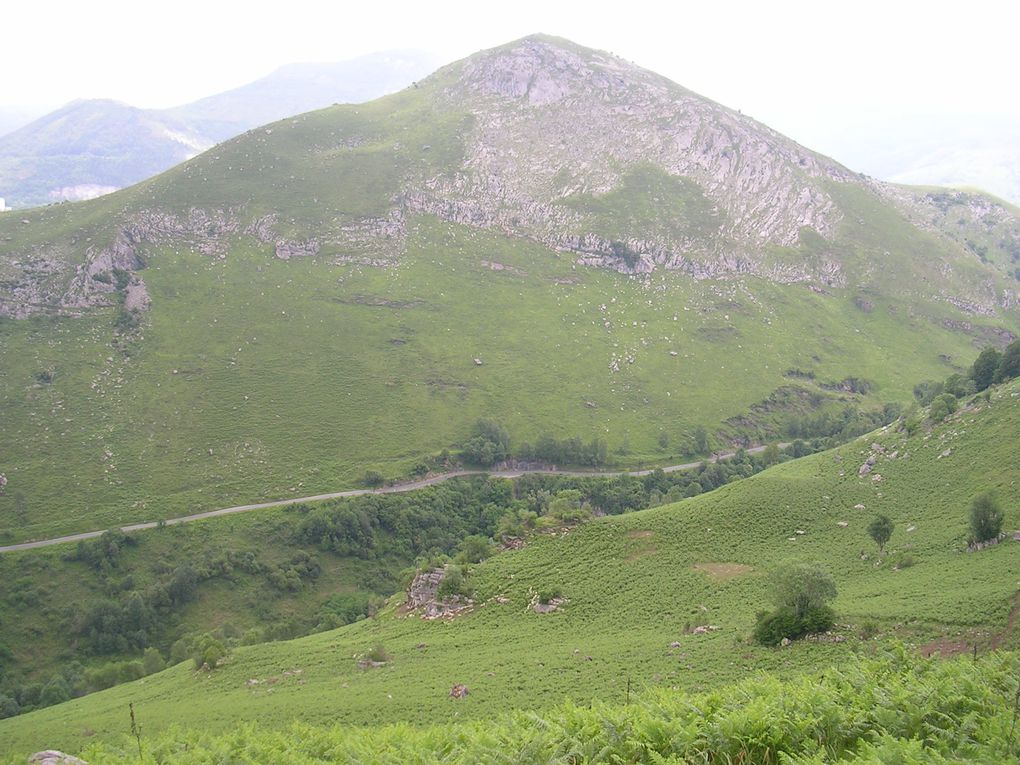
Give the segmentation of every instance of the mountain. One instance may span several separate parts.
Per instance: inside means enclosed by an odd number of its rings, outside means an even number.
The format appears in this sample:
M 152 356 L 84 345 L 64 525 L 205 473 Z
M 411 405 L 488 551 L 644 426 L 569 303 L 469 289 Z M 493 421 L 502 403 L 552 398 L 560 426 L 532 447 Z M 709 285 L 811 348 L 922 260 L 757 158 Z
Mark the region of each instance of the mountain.
M 176 742 L 219 733 L 220 760 L 254 732 L 237 737 L 243 722 L 296 739 L 309 734 L 289 727 L 297 719 L 303 726 L 409 724 L 438 733 L 449 723 L 500 718 L 509 710 L 544 712 L 570 698 L 579 710 L 598 703 L 623 704 L 643 690 L 706 692 L 740 679 L 766 683 L 762 671 L 790 678 L 805 672 L 837 674 L 860 654 L 874 654 L 906 667 L 908 653 L 978 655 L 977 665 L 999 666 L 990 649 L 1018 647 L 1015 541 L 968 552 L 967 509 L 976 493 L 997 492 L 1010 530 L 1020 518 L 1013 487 L 1020 476 L 1020 465 L 1011 457 L 1020 429 L 1020 383 L 1016 381 L 964 402 L 946 421 L 884 428 L 836 449 L 794 460 L 705 494 L 663 507 L 548 528 L 468 569 L 472 607 L 435 619 L 398 595 L 375 617 L 300 640 L 245 646 L 237 639 L 228 661 L 213 671 L 197 671 L 190 660 L 148 678 L 0 723 L 11 752 L 55 747 L 76 750 L 88 741 L 118 746 L 126 730 L 125 709 L 131 702 L 145 727 L 144 742 L 165 735 Z M 756 612 L 769 607 L 768 573 L 790 561 L 821 561 L 835 579 L 837 626 L 828 633 L 783 647 L 765 648 L 749 640 Z M 284 539 L 291 528 L 345 515 L 339 507 L 323 507 L 298 514 L 270 511 L 260 521 Z M 866 528 L 879 513 L 895 523 L 887 548 L 880 555 Z M 851 684 L 869 715 L 889 712 L 870 682 Z M 3 563 L 9 572 L 58 568 L 30 554 Z M 204 533 L 213 539 L 229 537 L 230 518 L 208 521 Z M 227 584 L 207 594 L 210 603 L 230 601 L 238 591 Z M 805 722 L 819 711 L 808 701 L 787 713 Z M 995 692 L 1011 700 L 1017 687 L 1014 673 Z M 920 699 L 929 699 L 933 685 L 915 685 Z M 870 717 L 850 727 L 857 731 L 880 723 Z M 470 690 L 464 698 L 449 697 L 456 684 Z M 711 709 L 728 706 L 725 689 Z M 495 480 L 491 491 L 507 491 L 506 482 Z M 381 657 L 374 666 L 363 659 L 372 652 Z M 554 609 L 538 608 L 542 600 L 553 600 Z
M 162 112 L 165 117 L 191 125 L 215 143 L 234 136 L 248 129 L 336 103 L 361 103 L 404 88 L 414 80 L 425 76 L 441 63 L 436 57 L 421 51 L 408 50 L 379 52 L 336 63 L 318 64 L 303 63 L 284 66 L 265 77 L 243 86 Z
M 110 100 L 75 101 L 6 135 L 0 130 L 0 194 L 12 208 L 92 198 L 143 180 L 189 158 L 223 140 L 267 122 L 338 102 L 358 102 L 400 89 L 431 70 L 438 63 L 432 55 L 416 51 L 394 51 L 367 55 L 339 63 L 289 65 L 249 84 L 169 110 L 139 109 Z
M 520 459 L 554 453 L 549 440 L 585 444 L 588 463 L 659 464 L 731 445 L 838 433 L 896 410 L 917 383 L 967 368 L 982 345 L 1008 343 L 1020 328 L 1016 274 L 1020 221 L 1014 209 L 984 195 L 886 185 L 861 176 L 750 119 L 623 60 L 555 38 L 535 36 L 464 59 L 397 93 L 367 104 L 330 107 L 255 129 L 139 185 L 96 200 L 0 216 L 0 304 L 3 359 L 0 392 L 6 419 L 0 442 L 8 484 L 0 503 L 0 534 L 8 542 L 167 517 L 244 502 L 315 494 L 426 471 L 467 442 L 478 419 L 500 422 Z
M 110 192 L 157 173 L 192 156 L 212 145 L 209 140 L 181 124 L 154 117 L 151 112 L 108 100 L 75 101 L 40 118 L 0 139 L 0 183 L 10 207 L 66 200 L 87 199 Z

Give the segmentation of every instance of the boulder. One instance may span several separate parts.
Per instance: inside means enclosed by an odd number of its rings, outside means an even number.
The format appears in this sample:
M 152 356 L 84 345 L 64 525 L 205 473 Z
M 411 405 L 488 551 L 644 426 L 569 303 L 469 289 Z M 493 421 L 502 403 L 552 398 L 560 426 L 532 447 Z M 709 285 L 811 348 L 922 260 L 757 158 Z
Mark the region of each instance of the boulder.
M 27 760 L 30 765 L 88 765 L 85 761 L 57 750 L 46 750 L 32 754 Z

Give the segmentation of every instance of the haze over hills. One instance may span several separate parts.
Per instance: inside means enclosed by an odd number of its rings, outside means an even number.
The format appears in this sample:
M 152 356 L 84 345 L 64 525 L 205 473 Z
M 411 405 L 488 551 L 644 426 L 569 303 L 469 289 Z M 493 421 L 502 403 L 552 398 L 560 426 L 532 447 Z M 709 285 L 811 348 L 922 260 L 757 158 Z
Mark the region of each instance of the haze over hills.
M 876 177 L 897 183 L 961 187 L 984 190 L 1016 205 L 1020 204 L 1020 123 L 1016 118 L 998 117 L 982 117 L 969 120 L 943 118 L 889 120 L 879 125 L 854 126 L 846 136 L 830 141 L 829 149 L 850 165 Z
M 405 474 L 430 455 L 465 442 L 479 417 L 502 421 L 520 447 L 546 436 L 600 440 L 620 464 L 663 460 L 689 449 L 700 425 L 717 445 L 785 436 L 794 417 L 909 399 L 913 384 L 967 366 L 980 345 L 1008 342 L 1017 330 L 1019 220 L 1013 210 L 981 195 L 890 186 L 865 179 L 748 118 L 615 57 L 553 38 L 535 36 L 467 58 L 394 95 L 367 104 L 324 109 L 254 130 L 147 182 L 102 199 L 0 217 L 0 312 L 15 320 L 4 322 L 3 439 L 9 499 L 20 493 L 23 512 L 2 516 L 9 541 L 253 500 L 331 491 L 357 483 L 369 468 L 391 478 Z M 72 467 L 56 477 L 49 468 L 55 458 Z
M 417 51 L 393 51 L 376 53 L 337 63 L 289 65 L 247 85 L 168 110 L 140 109 L 109 100 L 97 99 L 73 102 L 9 133 L 0 129 L 0 195 L 9 207 L 22 207 L 89 198 L 141 181 L 189 158 L 219 142 L 259 125 L 338 102 L 361 102 L 392 92 L 429 73 L 439 63 L 432 55 Z

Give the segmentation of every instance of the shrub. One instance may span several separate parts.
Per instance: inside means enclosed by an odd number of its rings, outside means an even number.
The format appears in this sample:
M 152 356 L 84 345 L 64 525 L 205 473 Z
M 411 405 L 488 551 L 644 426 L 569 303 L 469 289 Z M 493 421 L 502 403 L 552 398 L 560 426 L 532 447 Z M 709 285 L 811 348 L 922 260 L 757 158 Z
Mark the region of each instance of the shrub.
M 562 587 L 555 585 L 539 590 L 538 595 L 538 599 L 541 604 L 545 605 L 549 604 L 552 600 L 562 598 Z
M 373 470 L 367 470 L 362 479 L 365 486 L 376 488 L 382 486 L 385 482 L 385 477 L 377 471 Z
M 206 634 L 196 640 L 192 648 L 192 658 L 195 669 L 207 668 L 211 670 L 220 665 L 228 653 L 222 642 L 210 635 Z
M 166 664 L 159 650 L 153 647 L 145 648 L 142 661 L 143 668 L 145 675 L 150 675 L 165 669 Z
M 778 645 L 784 639 L 794 640 L 805 635 L 826 631 L 831 628 L 835 621 L 835 615 L 832 609 L 825 605 L 815 605 L 806 609 L 802 615 L 798 615 L 794 608 L 787 606 L 782 607 L 773 612 L 760 614 L 753 635 L 755 641 L 760 644 L 770 646 Z
M 1020 376 L 1020 339 L 1011 343 L 1005 350 L 1002 355 L 994 374 L 994 382 L 1000 383 Z
M 951 394 L 943 393 L 938 396 L 932 401 L 929 414 L 931 421 L 936 423 L 944 420 L 957 410 L 958 405 L 956 397 Z
M 971 503 L 970 516 L 971 542 L 985 542 L 997 538 L 1001 532 L 1004 518 L 1003 513 L 997 501 L 991 493 L 986 492 L 975 497 Z
M 392 657 L 381 643 L 377 643 L 366 655 L 370 661 L 378 663 L 383 663 L 391 661 Z
M 461 566 L 451 565 L 446 568 L 446 572 L 443 580 L 438 589 L 437 595 L 441 598 L 470 597 L 470 590 L 467 584 L 467 578 L 463 569 Z
M 16 716 L 20 713 L 21 709 L 16 699 L 0 693 L 0 719 Z
M 324 603 L 319 612 L 319 622 L 322 629 L 328 629 L 352 623 L 364 619 L 373 614 L 377 607 L 376 599 L 367 592 L 337 593 Z
M 913 566 L 915 562 L 914 557 L 910 554 L 904 554 L 899 559 L 896 564 L 896 568 L 901 569 L 909 568 Z
M 462 455 L 467 462 L 487 467 L 504 460 L 510 456 L 510 438 L 507 430 L 497 423 L 489 420 L 479 420 L 476 424 L 471 438 L 464 445 Z

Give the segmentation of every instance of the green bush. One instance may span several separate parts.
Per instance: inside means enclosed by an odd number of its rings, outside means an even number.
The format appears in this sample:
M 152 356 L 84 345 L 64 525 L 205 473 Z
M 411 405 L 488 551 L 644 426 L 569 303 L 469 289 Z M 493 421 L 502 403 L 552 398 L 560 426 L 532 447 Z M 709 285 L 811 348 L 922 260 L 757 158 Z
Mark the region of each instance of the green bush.
M 539 590 L 538 595 L 538 599 L 541 604 L 546 605 L 552 601 L 562 597 L 562 587 L 555 585 Z
M 948 393 L 943 393 L 936 397 L 931 404 L 929 417 L 931 421 L 935 423 L 943 421 L 957 410 L 958 404 L 956 397 Z
M 1000 506 L 991 493 L 986 492 L 975 497 L 971 504 L 970 515 L 971 542 L 985 542 L 997 538 L 1001 532 L 1004 516 Z
M 214 669 L 221 664 L 227 653 L 226 649 L 223 643 L 210 635 L 206 634 L 196 640 L 192 649 L 192 658 L 195 669 Z
M 466 573 L 461 566 L 451 565 L 446 568 L 446 572 L 443 580 L 438 589 L 438 596 L 443 599 L 457 597 L 470 597 L 471 592 L 468 586 Z
M 829 606 L 818 605 L 809 607 L 800 617 L 793 607 L 787 606 L 782 607 L 773 612 L 760 614 L 753 633 L 754 641 L 762 645 L 771 646 L 778 645 L 784 638 L 794 640 L 805 635 L 823 632 L 831 628 L 835 622 L 835 614 Z

